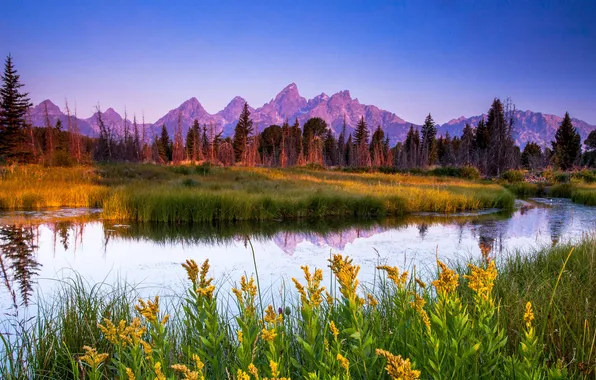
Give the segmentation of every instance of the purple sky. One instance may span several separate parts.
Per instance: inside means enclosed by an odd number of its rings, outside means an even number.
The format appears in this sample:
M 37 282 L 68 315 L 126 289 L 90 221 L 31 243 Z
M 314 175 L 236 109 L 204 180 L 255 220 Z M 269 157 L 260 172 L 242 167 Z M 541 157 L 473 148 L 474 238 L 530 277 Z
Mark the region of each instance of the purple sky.
M 11 53 L 34 104 L 48 98 L 63 107 L 65 97 L 76 106 L 80 117 L 90 117 L 96 104 L 139 116 L 144 112 L 147 121 L 152 122 L 194 95 L 211 114 L 219 111 L 236 95 L 242 96 L 255 108 L 272 99 L 288 83 L 295 82 L 303 96 L 310 98 L 322 92 L 329 94 L 346 89 L 363 103 L 376 105 L 412 122 L 421 123 L 429 111 L 440 124 L 461 115 L 470 116 L 486 112 L 494 96 L 511 97 L 517 108 L 563 115 L 566 110 L 575 117 L 596 125 L 596 1 L 442 1 L 347 1 L 303 2 L 101 1 L 14 1 L 4 4 L 0 24 L 0 55 Z

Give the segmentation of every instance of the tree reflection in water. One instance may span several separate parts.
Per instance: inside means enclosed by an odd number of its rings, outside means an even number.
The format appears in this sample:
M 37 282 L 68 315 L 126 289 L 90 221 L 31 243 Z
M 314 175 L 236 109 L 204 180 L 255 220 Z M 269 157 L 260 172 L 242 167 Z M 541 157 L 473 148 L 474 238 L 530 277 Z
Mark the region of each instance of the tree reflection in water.
M 39 272 L 41 265 L 35 258 L 35 253 L 38 247 L 35 242 L 36 235 L 34 227 L 30 226 L 6 225 L 0 227 L 0 274 L 2 282 L 9 292 L 11 296 L 14 308 L 17 309 L 19 305 L 17 291 L 24 306 L 28 305 L 33 292 L 34 278 Z

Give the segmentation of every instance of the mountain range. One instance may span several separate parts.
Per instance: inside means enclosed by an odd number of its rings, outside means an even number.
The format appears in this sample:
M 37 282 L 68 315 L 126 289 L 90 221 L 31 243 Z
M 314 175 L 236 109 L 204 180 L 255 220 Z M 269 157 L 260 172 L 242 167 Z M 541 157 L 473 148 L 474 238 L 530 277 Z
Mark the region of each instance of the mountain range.
M 296 84 L 292 83 L 286 87 L 270 101 L 258 108 L 249 107 L 255 130 L 261 131 L 272 124 L 281 125 L 286 119 L 292 125 L 297 118 L 301 126 L 310 118 L 319 117 L 325 120 L 336 135 L 340 133 L 345 119 L 347 133 L 353 133 L 359 119 L 363 116 L 371 130 L 381 125 L 392 144 L 404 140 L 410 125 L 418 126 L 419 124 L 406 121 L 392 112 L 380 109 L 373 105 L 362 104 L 346 90 L 330 95 L 322 93 L 311 99 L 306 99 L 300 95 Z M 172 137 L 179 117 L 184 135 L 195 119 L 202 124 L 212 124 L 218 132 L 222 132 L 224 137 L 232 135 L 239 116 L 246 100 L 236 95 L 224 109 L 214 114 L 207 112 L 195 97 L 184 102 L 178 107 L 173 109 L 154 123 L 146 124 L 149 135 L 159 132 L 164 124 Z M 560 116 L 538 112 L 517 110 L 515 114 L 515 141 L 522 146 L 531 140 L 543 146 L 550 143 L 562 119 Z M 51 100 L 46 100 L 31 109 L 30 118 L 34 125 L 43 127 L 45 119 L 45 107 L 47 106 L 50 122 L 55 123 L 59 118 L 66 127 L 68 118 Z M 443 135 L 447 132 L 452 136 L 459 136 L 467 122 L 475 127 L 482 117 L 486 118 L 486 114 L 469 117 L 460 117 L 438 126 L 438 134 Z M 124 118 L 111 107 L 102 112 L 104 123 L 117 134 L 122 134 Z M 98 136 L 97 113 L 86 119 L 76 118 L 77 125 L 82 133 L 89 136 Z M 591 130 L 596 129 L 596 125 L 591 125 L 581 120 L 573 118 L 573 123 L 584 140 Z M 71 116 L 71 121 L 75 121 L 75 116 Z

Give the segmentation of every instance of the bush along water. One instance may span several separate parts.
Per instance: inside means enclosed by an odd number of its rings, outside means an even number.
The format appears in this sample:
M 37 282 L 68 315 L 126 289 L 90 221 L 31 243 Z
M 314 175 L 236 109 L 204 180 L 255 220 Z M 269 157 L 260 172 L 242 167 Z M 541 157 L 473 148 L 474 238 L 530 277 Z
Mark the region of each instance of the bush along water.
M 500 307 L 492 292 L 498 272 L 494 261 L 487 259 L 477 266 L 470 264 L 461 276 L 439 260 L 436 279 L 429 285 L 394 266 L 377 266 L 379 282 L 371 288 L 360 285 L 358 278 L 360 267 L 349 258 L 336 253 L 329 259 L 329 268 L 333 278 L 328 288 L 322 286 L 323 270 L 303 266 L 304 279 L 292 279 L 297 294 L 296 301 L 285 297 L 277 304 L 264 305 L 257 279 L 243 275 L 231 294 L 235 307 L 220 307 L 226 303 L 208 275 L 210 268 L 207 260 L 200 266 L 191 259 L 183 264 L 190 284 L 180 306 L 171 309 L 172 317 L 164 312 L 159 298 L 141 300 L 128 312 L 102 312 L 78 314 L 76 310 L 65 313 L 65 305 L 60 305 L 45 312 L 57 312 L 56 316 L 42 314 L 36 328 L 24 331 L 16 343 L 3 337 L 4 349 L 0 364 L 2 378 L 145 379 L 451 379 L 477 378 L 520 379 L 562 379 L 572 375 L 563 360 L 547 361 L 540 327 L 535 325 L 535 309 L 530 301 L 523 305 L 519 343 L 509 347 L 507 332 L 499 322 Z M 84 340 L 69 341 L 63 337 L 63 331 L 47 331 L 55 318 L 64 329 L 70 328 L 62 320 L 68 315 L 80 324 L 89 323 Z M 85 299 L 85 294 L 75 293 L 65 298 Z

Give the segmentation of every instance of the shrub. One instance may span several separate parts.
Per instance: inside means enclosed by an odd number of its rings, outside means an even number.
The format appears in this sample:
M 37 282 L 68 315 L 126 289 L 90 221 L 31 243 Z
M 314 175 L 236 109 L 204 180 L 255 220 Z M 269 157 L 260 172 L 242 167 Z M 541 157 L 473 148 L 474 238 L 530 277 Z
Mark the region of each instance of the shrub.
M 525 173 L 520 170 L 508 170 L 501 175 L 501 178 L 511 183 L 521 182 L 524 181 L 524 174 Z

